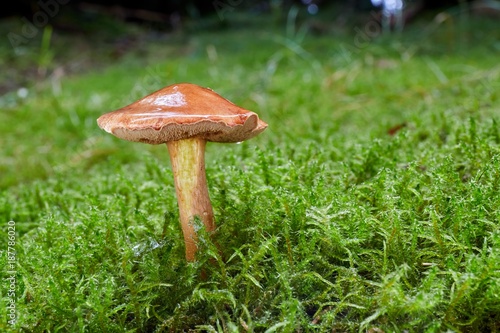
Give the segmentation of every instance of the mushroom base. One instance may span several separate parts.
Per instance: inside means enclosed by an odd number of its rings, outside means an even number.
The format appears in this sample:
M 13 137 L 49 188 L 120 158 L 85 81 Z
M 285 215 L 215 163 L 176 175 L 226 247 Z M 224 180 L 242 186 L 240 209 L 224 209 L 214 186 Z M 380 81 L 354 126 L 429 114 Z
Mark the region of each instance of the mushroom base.
M 213 232 L 215 227 L 213 211 L 208 192 L 204 159 L 205 151 L 206 141 L 201 139 L 193 138 L 176 141 L 167 142 L 171 162 L 173 171 L 176 191 L 179 209 L 180 220 L 184 236 L 186 251 L 186 259 L 189 261 L 194 261 L 197 248 L 197 236 L 194 223 L 197 216 L 202 221 L 205 227 L 208 232 Z

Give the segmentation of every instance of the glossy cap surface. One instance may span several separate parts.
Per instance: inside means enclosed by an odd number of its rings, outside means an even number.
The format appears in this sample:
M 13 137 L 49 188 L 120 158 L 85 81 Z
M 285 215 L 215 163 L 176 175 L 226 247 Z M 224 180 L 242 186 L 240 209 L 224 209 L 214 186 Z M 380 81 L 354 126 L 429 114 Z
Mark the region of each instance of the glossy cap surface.
M 102 115 L 97 121 L 99 126 L 106 131 L 124 140 L 158 144 L 190 138 L 200 138 L 208 141 L 221 142 L 240 142 L 251 138 L 257 135 L 267 128 L 267 124 L 258 118 L 257 114 L 239 107 L 216 93 L 212 90 L 188 83 L 181 83 L 168 86 L 118 110 Z

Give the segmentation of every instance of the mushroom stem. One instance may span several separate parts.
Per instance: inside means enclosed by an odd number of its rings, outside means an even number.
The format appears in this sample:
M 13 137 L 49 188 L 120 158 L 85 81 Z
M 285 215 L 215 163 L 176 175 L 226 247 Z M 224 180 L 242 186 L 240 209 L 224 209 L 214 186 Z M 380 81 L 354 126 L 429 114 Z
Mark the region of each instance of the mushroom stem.
M 179 210 L 180 220 L 184 236 L 186 251 L 186 261 L 194 261 L 197 248 L 197 237 L 194 222 L 195 217 L 198 216 L 203 223 L 208 232 L 214 231 L 215 227 L 213 211 L 211 204 L 207 187 L 206 175 L 204 158 L 206 142 L 205 140 L 196 138 L 187 139 L 167 142 L 171 162 L 173 171 Z

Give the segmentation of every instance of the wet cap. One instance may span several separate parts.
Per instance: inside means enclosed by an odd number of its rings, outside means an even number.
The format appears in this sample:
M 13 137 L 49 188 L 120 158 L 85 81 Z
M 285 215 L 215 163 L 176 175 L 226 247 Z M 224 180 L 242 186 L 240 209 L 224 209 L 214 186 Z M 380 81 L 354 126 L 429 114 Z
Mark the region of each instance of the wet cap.
M 168 86 L 149 95 L 129 105 L 115 111 L 102 115 L 97 121 L 100 128 L 124 140 L 154 144 L 158 144 L 190 138 L 200 138 L 207 141 L 222 142 L 238 142 L 247 140 L 257 135 L 267 128 L 267 124 L 260 119 L 256 113 L 239 107 L 216 93 L 212 90 L 188 83 L 181 83 Z

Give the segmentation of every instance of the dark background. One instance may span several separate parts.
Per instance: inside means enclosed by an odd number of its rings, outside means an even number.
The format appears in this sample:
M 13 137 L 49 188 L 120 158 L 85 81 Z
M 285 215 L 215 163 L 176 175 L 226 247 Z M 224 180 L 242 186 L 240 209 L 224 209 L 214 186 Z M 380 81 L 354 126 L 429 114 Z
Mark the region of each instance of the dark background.
M 167 1 L 155 0 L 105 0 L 101 1 L 83 0 L 59 0 L 62 5 L 71 7 L 75 10 L 82 10 L 89 7 L 100 8 L 105 12 L 114 13 L 125 10 L 139 10 L 148 11 L 142 15 L 129 14 L 131 20 L 148 20 L 147 12 L 169 15 L 175 14 L 182 16 L 205 15 L 214 13 L 217 5 L 221 6 L 235 4 L 250 9 L 257 8 L 264 9 L 270 6 L 270 0 L 205 0 L 171 0 Z M 0 13 L 0 17 L 17 16 L 28 16 L 32 15 L 41 9 L 40 4 L 44 4 L 49 5 L 55 2 L 59 4 L 58 0 L 41 0 L 35 1 L 20 0 L 13 2 L 9 2 L 8 7 L 5 5 Z M 372 7 L 370 0 L 313 0 L 319 7 L 334 4 L 344 4 L 358 10 L 368 10 Z M 426 10 L 456 5 L 464 1 L 454 0 L 414 0 L 405 2 L 409 4 L 418 2 L 422 4 L 422 10 Z M 294 4 L 303 5 L 302 1 L 283 0 L 280 5 L 285 9 Z M 154 21 L 155 15 L 151 15 L 150 19 Z

